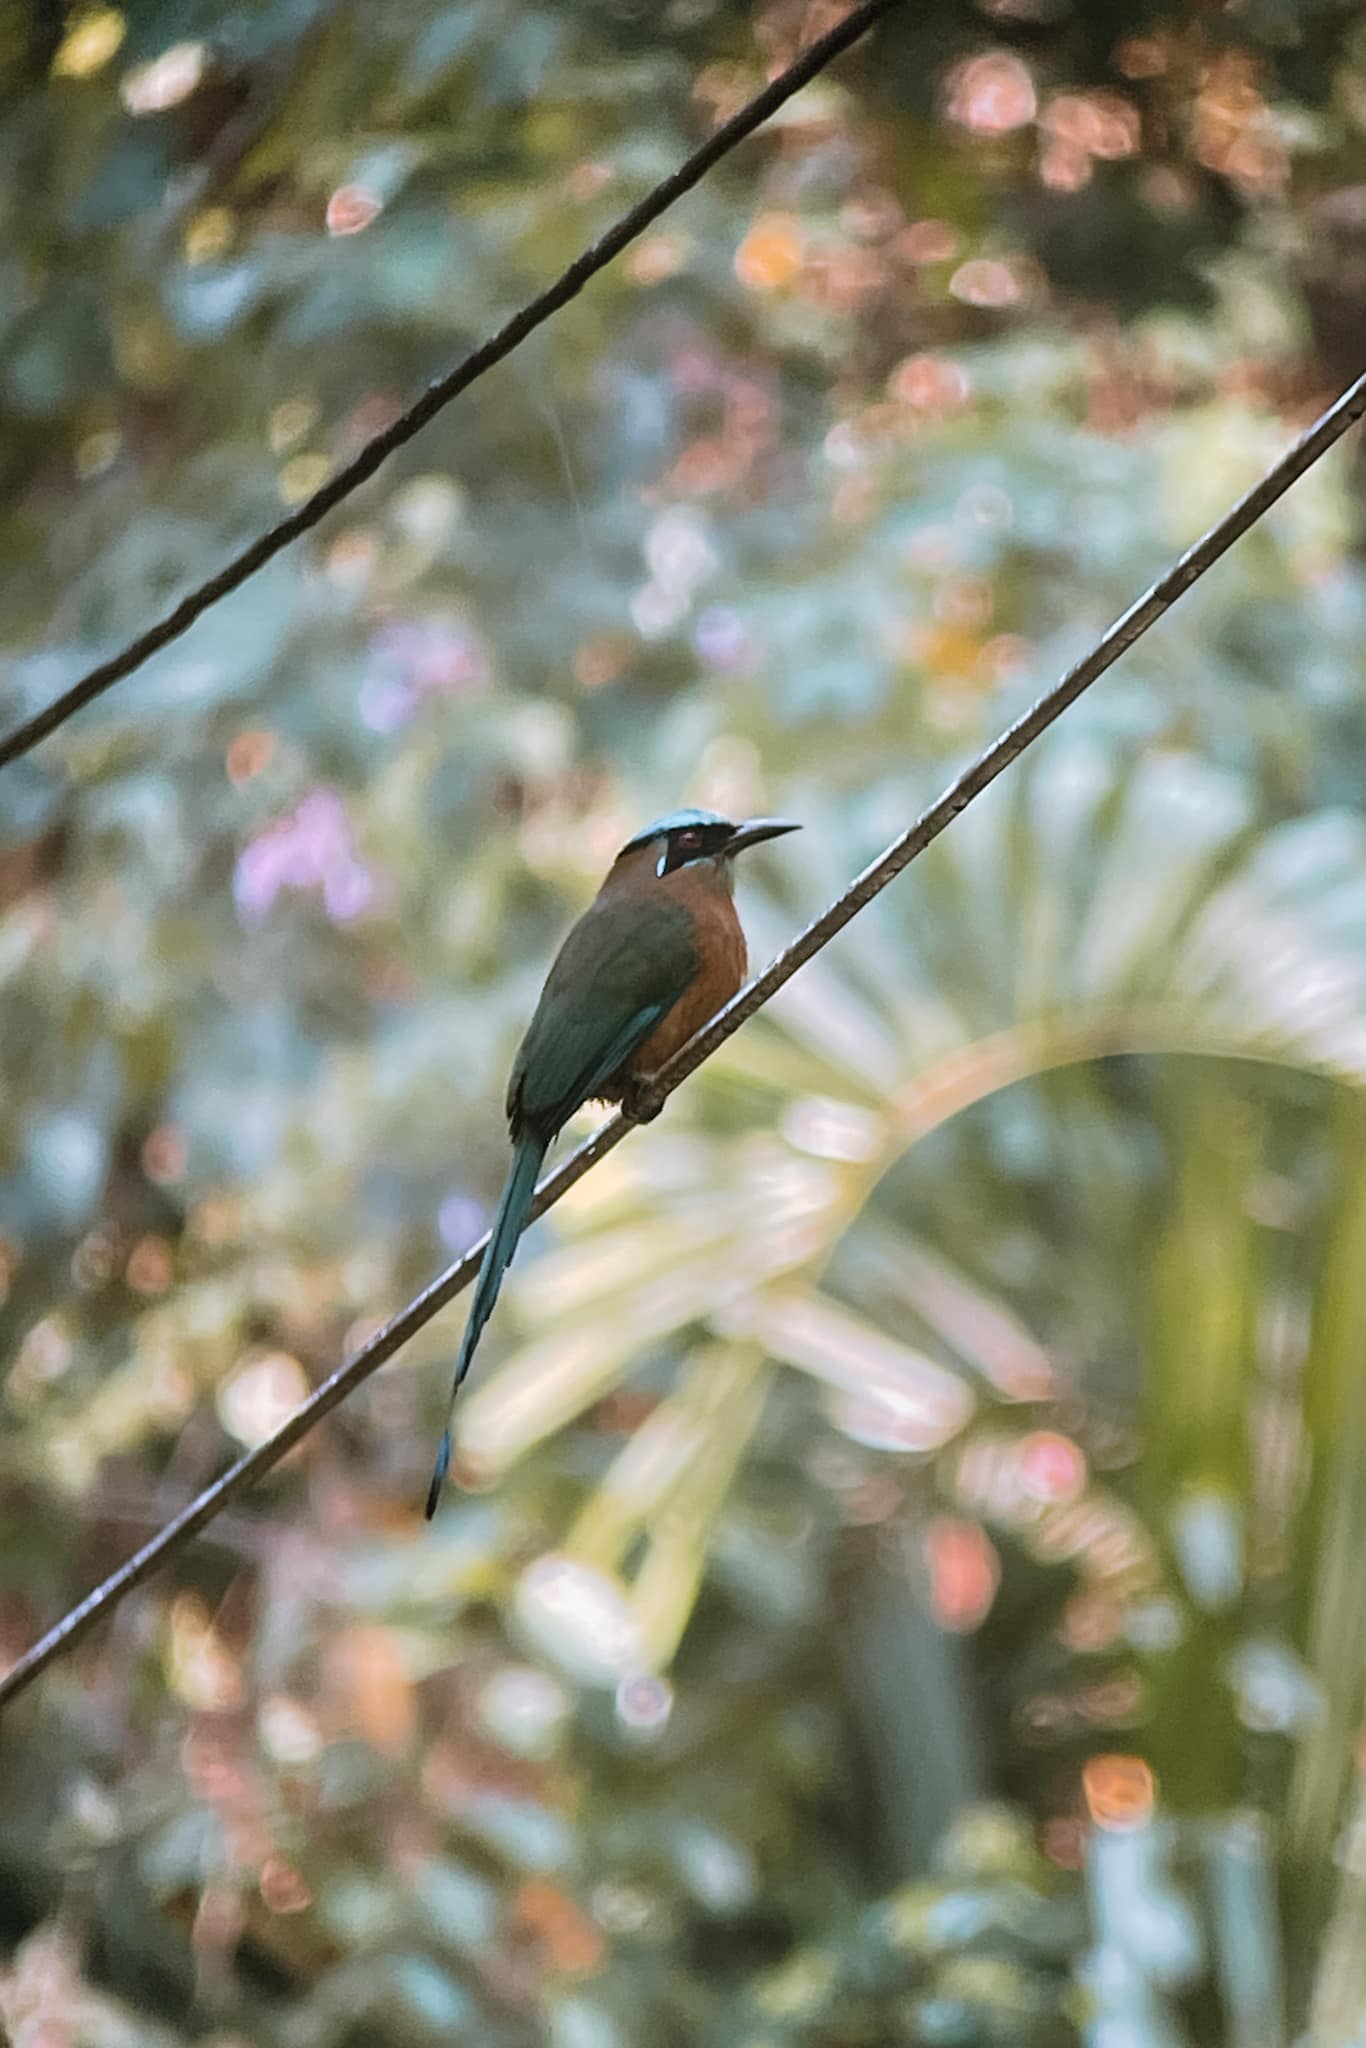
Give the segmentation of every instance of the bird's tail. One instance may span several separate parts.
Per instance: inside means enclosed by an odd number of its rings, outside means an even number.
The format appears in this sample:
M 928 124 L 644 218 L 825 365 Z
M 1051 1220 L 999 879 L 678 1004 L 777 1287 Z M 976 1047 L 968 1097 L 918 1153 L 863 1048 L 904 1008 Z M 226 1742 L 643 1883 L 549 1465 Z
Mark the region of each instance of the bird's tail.
M 469 1315 L 458 1356 L 451 1396 L 452 1410 L 481 1334 L 496 1303 L 504 1273 L 510 1264 L 527 1217 L 546 1147 L 540 1139 L 525 1135 L 516 1142 L 513 1162 L 502 1194 L 475 1285 Z M 441 1441 L 426 1504 L 426 1517 L 432 1519 L 451 1458 L 452 1440 L 449 1422 Z

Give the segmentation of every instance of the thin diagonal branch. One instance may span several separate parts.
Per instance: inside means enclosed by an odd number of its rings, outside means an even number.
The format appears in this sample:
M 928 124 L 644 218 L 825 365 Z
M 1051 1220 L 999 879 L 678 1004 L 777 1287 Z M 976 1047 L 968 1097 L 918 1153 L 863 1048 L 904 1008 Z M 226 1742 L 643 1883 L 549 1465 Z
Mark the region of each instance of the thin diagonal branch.
M 1364 373 L 1217 523 L 1108 629 L 1093 649 L 971 763 L 905 832 L 855 878 L 832 904 L 673 1057 L 654 1080 L 650 1110 L 667 1096 L 869 903 L 1193 585 L 1366 411 L 1366 377 Z M 0 1681 L 0 1708 L 11 1700 L 271 1468 L 353 1389 L 391 1357 L 469 1283 L 479 1267 L 486 1236 L 431 1284 L 322 1384 L 276 1433 L 241 1459 L 17 1660 Z M 630 1122 L 616 1113 L 541 1183 L 530 1215 L 539 1216 L 625 1136 Z
M 865 0 L 820 38 L 569 265 L 556 282 L 516 313 L 491 337 L 430 385 L 393 423 L 368 441 L 355 457 L 298 507 L 233 557 L 177 603 L 168 614 L 0 738 L 0 769 L 27 753 L 81 709 L 186 632 L 203 613 L 241 585 L 367 481 L 388 458 L 572 298 L 710 170 L 839 55 L 857 41 L 900 0 Z

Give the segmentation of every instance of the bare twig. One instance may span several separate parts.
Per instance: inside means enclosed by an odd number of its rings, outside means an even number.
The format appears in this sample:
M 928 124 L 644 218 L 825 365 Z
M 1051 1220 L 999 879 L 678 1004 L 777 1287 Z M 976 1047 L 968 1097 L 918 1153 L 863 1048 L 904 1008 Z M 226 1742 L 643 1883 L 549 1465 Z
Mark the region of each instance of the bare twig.
M 891 843 L 780 955 L 680 1050 L 655 1079 L 646 1110 L 653 1110 L 916 857 L 1214 564 L 1366 411 L 1366 379 L 1363 374 L 1235 505 L 1110 627 L 1089 653 L 973 761 L 900 837 Z M 487 1239 L 482 1239 L 325 1381 L 273 1436 L 246 1455 L 46 1634 L 0 1678 L 0 1707 L 12 1699 L 272 1467 L 318 1422 L 454 1298 L 474 1277 Z M 621 1140 L 630 1125 L 616 1113 L 541 1183 L 531 1214 L 538 1217 Z
M 367 481 L 390 455 L 413 438 L 440 412 L 572 298 L 713 167 L 900 1 L 865 0 L 809 47 L 565 270 L 558 280 L 515 314 L 490 338 L 429 386 L 400 417 L 366 443 L 356 456 L 306 500 L 181 599 L 170 612 L 110 658 L 95 667 L 0 739 L 0 769 L 27 753 L 73 715 L 187 631 L 204 612 L 243 583 Z

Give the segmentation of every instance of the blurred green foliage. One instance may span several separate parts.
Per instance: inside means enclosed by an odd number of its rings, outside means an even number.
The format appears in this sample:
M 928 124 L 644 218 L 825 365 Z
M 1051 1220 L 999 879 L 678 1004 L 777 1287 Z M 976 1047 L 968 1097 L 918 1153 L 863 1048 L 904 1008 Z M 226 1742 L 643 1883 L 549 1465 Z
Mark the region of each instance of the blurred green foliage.
M 380 2048 L 462 2040 L 570 2048 L 1203 2043 L 1357 2039 L 1366 1997 L 1356 1745 L 1362 1716 L 1361 1082 L 1366 1075 L 1366 898 L 1359 768 L 1366 736 L 1358 456 L 1313 472 L 1023 765 L 527 1239 L 459 1422 L 462 1480 L 430 1532 L 417 1517 L 458 1321 L 445 1317 L 6 1718 L 0 1804 L 0 2020 L 17 2047 Z M 1304 0 L 1230 10 L 942 0 L 902 12 L 299 547 L 0 783 L 0 1239 L 4 1334 L 0 1655 L 13 1656 L 478 1231 L 501 1178 L 504 1069 L 558 937 L 630 830 L 683 799 L 806 821 L 744 884 L 755 954 L 772 951 L 1227 504 L 1362 355 L 1366 41 L 1349 11 Z M 151 620 L 557 270 L 830 17 L 822 4 L 513 0 L 12 5 L 0 18 L 1 715 L 19 717 Z

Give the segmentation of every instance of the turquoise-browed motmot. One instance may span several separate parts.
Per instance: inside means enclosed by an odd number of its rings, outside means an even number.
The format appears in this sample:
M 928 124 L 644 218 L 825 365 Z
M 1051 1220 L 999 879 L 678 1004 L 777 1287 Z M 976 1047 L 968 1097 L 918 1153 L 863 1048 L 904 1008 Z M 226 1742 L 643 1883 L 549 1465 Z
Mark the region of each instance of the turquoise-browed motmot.
M 737 824 L 703 810 L 680 810 L 649 825 L 622 847 L 590 908 L 570 930 L 552 966 L 512 1069 L 506 1103 L 514 1155 L 477 1278 L 454 1375 L 453 1405 L 527 1218 L 543 1156 L 571 1115 L 589 1099 L 630 1103 L 638 1082 L 658 1069 L 739 990 L 746 970 L 746 943 L 733 901 L 733 860 L 740 851 L 798 828 L 785 820 L 759 819 Z M 432 1517 L 451 1458 L 450 1426 L 442 1437 L 425 1512 Z

